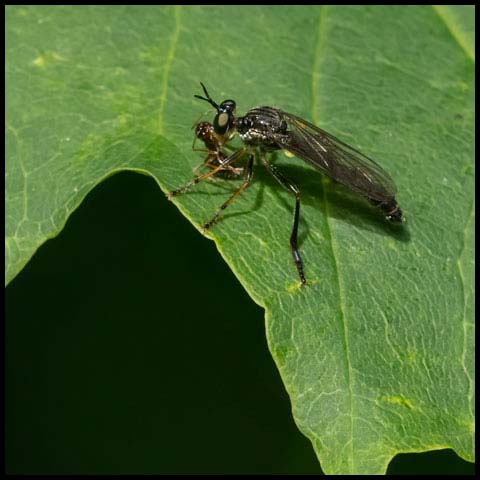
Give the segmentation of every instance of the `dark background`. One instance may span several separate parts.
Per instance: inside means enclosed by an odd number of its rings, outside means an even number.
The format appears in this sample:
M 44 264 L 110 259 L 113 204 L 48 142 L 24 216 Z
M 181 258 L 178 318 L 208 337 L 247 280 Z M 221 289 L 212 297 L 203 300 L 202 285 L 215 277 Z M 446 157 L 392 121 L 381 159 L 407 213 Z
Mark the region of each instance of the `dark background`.
M 151 178 L 132 173 L 119 173 L 97 187 L 71 217 L 61 235 L 43 245 L 26 267 L 6 289 L 6 465 L 8 473 L 322 473 L 310 443 L 297 429 L 292 418 L 289 400 L 267 347 L 262 309 L 253 303 L 217 252 L 214 243 L 201 236 L 165 197 Z M 432 474 L 474 474 L 474 465 L 460 459 L 452 450 L 396 456 L 387 473 Z

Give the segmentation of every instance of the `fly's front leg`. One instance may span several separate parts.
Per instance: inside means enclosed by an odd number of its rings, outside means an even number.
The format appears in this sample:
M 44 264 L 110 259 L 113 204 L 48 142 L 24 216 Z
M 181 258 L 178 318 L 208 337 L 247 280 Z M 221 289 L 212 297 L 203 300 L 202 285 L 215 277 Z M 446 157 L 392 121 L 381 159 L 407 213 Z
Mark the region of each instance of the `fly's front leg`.
M 262 161 L 269 172 L 277 181 L 283 187 L 288 191 L 295 196 L 296 201 L 295 206 L 293 227 L 290 238 L 290 246 L 292 254 L 301 282 L 302 286 L 306 285 L 306 279 L 304 273 L 303 263 L 298 248 L 298 229 L 300 210 L 300 192 L 297 186 L 282 174 L 278 170 L 275 165 L 268 162 L 264 153 L 261 154 Z
M 235 167 L 232 165 L 228 165 L 218 172 L 216 176 L 221 179 L 228 180 L 236 179 L 244 173 L 244 167 Z M 216 168 L 219 164 L 218 158 L 207 158 L 203 165 L 209 168 Z
M 222 211 L 228 207 L 235 199 L 241 192 L 247 188 L 250 183 L 253 176 L 253 168 L 254 156 L 252 153 L 249 158 L 247 166 L 245 170 L 245 177 L 243 182 L 240 186 L 230 197 L 227 201 L 223 203 L 212 218 L 203 226 L 204 230 L 208 230 L 212 226 L 215 224 Z
M 244 155 L 246 150 L 245 148 L 241 148 L 228 157 L 219 165 L 206 173 L 196 177 L 182 187 L 179 188 L 168 193 L 167 196 L 170 199 L 175 196 L 185 193 L 188 189 L 206 179 L 214 175 L 232 163 L 240 159 Z

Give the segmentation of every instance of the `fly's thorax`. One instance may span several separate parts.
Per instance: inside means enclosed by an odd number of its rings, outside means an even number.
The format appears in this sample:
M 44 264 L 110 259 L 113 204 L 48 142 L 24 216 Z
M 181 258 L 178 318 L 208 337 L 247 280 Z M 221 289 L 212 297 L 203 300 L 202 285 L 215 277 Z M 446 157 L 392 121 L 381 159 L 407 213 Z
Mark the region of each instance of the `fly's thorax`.
M 237 130 L 241 139 L 245 144 L 250 145 L 258 146 L 269 149 L 278 147 L 276 140 L 277 134 L 284 134 L 287 129 L 287 124 L 283 119 L 280 111 L 271 107 L 256 107 L 247 112 L 245 116 L 237 118 L 236 123 Z

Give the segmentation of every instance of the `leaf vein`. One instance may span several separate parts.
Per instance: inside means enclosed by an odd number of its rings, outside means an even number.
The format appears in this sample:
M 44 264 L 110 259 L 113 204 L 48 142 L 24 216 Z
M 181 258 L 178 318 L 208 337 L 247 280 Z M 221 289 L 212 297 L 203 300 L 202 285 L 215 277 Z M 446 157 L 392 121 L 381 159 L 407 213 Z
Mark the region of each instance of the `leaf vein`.
M 329 212 L 326 191 L 326 182 L 323 176 L 321 180 L 323 193 L 323 199 L 325 206 L 325 210 L 326 238 L 329 242 L 333 261 L 333 268 L 337 284 L 339 299 L 339 309 L 342 332 L 342 338 L 345 350 L 345 369 L 346 381 L 348 385 L 348 398 L 350 425 L 349 454 L 350 472 L 355 471 L 354 460 L 354 437 L 353 433 L 354 425 L 354 414 L 352 384 L 352 370 L 349 352 L 348 331 L 347 320 L 344 309 L 345 302 L 338 264 L 336 251 L 329 219 Z M 312 70 L 312 119 L 316 125 L 318 124 L 316 112 L 318 111 L 318 89 L 321 62 L 324 57 L 325 33 L 325 18 L 326 6 L 321 6 L 320 10 L 315 49 Z
M 453 21 L 449 17 L 443 8 L 442 9 L 443 5 L 432 5 L 432 7 L 435 12 L 445 25 L 449 32 L 465 53 L 468 58 L 475 64 L 475 56 L 474 51 L 472 51 L 466 40 Z
M 180 5 L 176 5 L 174 10 L 175 16 L 175 25 L 174 30 L 172 36 L 171 44 L 165 61 L 162 82 L 158 120 L 158 133 L 163 135 L 163 115 L 166 98 L 168 84 L 168 80 L 170 72 L 171 65 L 173 61 L 175 53 L 176 48 L 178 41 L 180 29 Z

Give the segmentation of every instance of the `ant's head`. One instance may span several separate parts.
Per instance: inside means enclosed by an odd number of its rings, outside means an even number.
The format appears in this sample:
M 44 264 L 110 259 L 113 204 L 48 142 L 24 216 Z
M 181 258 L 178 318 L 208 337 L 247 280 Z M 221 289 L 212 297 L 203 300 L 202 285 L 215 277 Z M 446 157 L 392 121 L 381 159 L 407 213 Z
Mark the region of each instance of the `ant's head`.
M 235 111 L 236 105 L 235 101 L 231 100 L 225 100 L 219 105 L 215 102 L 213 100 L 208 93 L 204 84 L 200 82 L 202 87 L 205 94 L 205 97 L 194 95 L 195 97 L 208 102 L 210 104 L 216 109 L 217 113 L 214 120 L 213 124 L 214 128 L 216 134 L 223 136 L 227 134 L 234 127 L 235 119 L 234 115 Z

